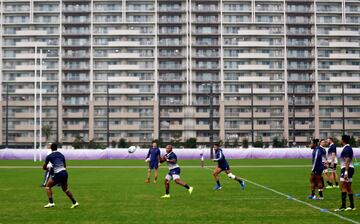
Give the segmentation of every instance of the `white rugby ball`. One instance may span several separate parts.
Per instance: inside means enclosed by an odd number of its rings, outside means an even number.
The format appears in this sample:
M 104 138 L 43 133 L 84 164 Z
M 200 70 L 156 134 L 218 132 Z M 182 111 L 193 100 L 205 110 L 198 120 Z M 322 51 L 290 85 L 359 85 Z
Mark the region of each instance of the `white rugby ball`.
M 130 146 L 128 149 L 129 154 L 130 153 L 134 153 L 135 152 L 137 148 L 134 146 Z

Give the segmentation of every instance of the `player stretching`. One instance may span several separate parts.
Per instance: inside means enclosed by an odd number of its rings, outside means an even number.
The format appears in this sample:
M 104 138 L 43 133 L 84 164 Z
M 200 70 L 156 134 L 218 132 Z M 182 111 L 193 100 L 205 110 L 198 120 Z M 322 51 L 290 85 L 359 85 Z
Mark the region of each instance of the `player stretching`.
M 329 148 L 327 154 L 329 175 L 330 181 L 329 179 L 328 184 L 329 186 L 326 188 L 339 188 L 338 177 L 336 171 L 337 162 L 338 162 L 337 156 L 336 147 L 333 141 L 333 138 L 329 137 L 327 141 L 329 146 Z M 335 186 L 333 185 L 334 183 L 335 181 Z
M 163 157 L 161 158 L 160 162 L 165 162 L 166 160 L 169 169 L 169 173 L 166 175 L 165 180 L 165 187 L 166 193 L 160 198 L 170 198 L 170 194 L 169 192 L 170 186 L 170 182 L 172 179 L 178 184 L 188 189 L 190 195 L 193 191 L 193 187 L 191 187 L 180 179 L 180 168 L 178 164 L 177 163 L 177 158 L 176 154 L 172 151 L 172 145 L 167 145 L 166 148 L 166 152 L 167 154 Z
M 340 208 L 339 209 L 335 209 L 335 211 L 349 211 L 356 210 L 354 204 L 353 194 L 352 187 L 352 177 L 354 173 L 354 167 L 352 162 L 353 156 L 353 150 L 351 146 L 349 145 L 350 137 L 349 135 L 344 135 L 343 134 L 341 144 L 342 142 L 343 148 L 340 158 L 341 162 L 341 174 L 340 178 L 341 184 L 341 189 L 342 193 L 341 194 L 342 204 Z M 350 207 L 346 208 L 346 196 L 348 193 L 350 203 Z
M 322 175 L 324 169 L 323 158 L 324 151 L 322 147 L 318 146 L 319 140 L 314 138 L 311 142 L 311 149 L 313 149 L 312 156 L 312 169 L 310 178 L 311 188 L 311 195 L 307 198 L 310 199 L 314 199 L 323 200 L 323 194 Z M 318 188 L 319 196 L 320 197 L 315 197 L 315 191 L 316 187 Z
M 146 183 L 150 183 L 150 178 L 152 169 L 153 170 L 155 170 L 154 179 L 154 183 L 157 183 L 158 175 L 158 168 L 160 157 L 160 150 L 157 146 L 157 143 L 153 141 L 152 146 L 149 150 L 148 154 L 145 161 L 150 163 L 149 164 L 147 175 L 147 178 Z
M 45 164 L 43 165 L 43 169 L 46 170 L 49 163 L 51 163 L 53 167 L 54 171 L 54 175 L 49 179 L 46 185 L 46 189 L 49 202 L 48 204 L 43 207 L 48 208 L 55 207 L 55 203 L 53 201 L 52 191 L 52 187 L 56 185 L 56 184 L 60 184 L 62 188 L 62 189 L 70 199 L 71 200 L 73 204 L 70 208 L 76 208 L 79 204 L 74 198 L 71 192 L 69 191 L 67 182 L 68 178 L 68 175 L 66 169 L 66 163 L 65 158 L 63 154 L 57 151 L 57 145 L 53 143 L 51 146 L 52 153 L 47 156 L 45 160 Z
M 230 168 L 222 151 L 222 149 L 220 149 L 219 144 L 215 143 L 214 145 L 215 155 L 215 159 L 212 159 L 216 162 L 218 162 L 218 164 L 213 173 L 214 178 L 216 182 L 216 187 L 215 185 L 214 190 L 219 190 L 221 189 L 221 185 L 219 179 L 219 175 L 223 170 L 228 176 L 228 177 L 239 182 L 243 190 L 244 188 L 245 190 L 245 185 L 244 180 L 232 174 Z

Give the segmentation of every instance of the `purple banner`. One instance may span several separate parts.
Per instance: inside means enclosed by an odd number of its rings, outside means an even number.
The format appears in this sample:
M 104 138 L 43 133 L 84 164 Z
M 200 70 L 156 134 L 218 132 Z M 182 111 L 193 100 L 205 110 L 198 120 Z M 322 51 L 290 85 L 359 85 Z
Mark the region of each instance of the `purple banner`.
M 240 149 L 222 149 L 227 159 L 272 159 L 291 158 L 295 159 L 306 158 L 311 158 L 311 154 L 312 150 L 308 148 L 282 148 L 262 149 L 258 148 Z M 58 150 L 63 153 L 68 160 L 89 160 L 112 159 L 129 159 L 144 160 L 149 149 L 138 149 L 133 153 L 129 153 L 127 149 L 107 149 L 103 150 L 87 149 L 76 150 L 64 149 Z M 0 160 L 33 160 L 35 155 L 38 161 L 41 151 L 41 158 L 44 159 L 49 152 L 48 150 L 18 149 L 4 149 L 0 151 Z M 177 155 L 179 159 L 200 159 L 202 153 L 205 159 L 209 159 L 210 155 L 210 149 L 174 149 L 174 151 Z M 354 157 L 360 157 L 360 148 L 354 148 Z M 161 155 L 165 154 L 165 149 L 161 149 Z M 338 156 L 339 156 L 342 148 L 338 148 Z

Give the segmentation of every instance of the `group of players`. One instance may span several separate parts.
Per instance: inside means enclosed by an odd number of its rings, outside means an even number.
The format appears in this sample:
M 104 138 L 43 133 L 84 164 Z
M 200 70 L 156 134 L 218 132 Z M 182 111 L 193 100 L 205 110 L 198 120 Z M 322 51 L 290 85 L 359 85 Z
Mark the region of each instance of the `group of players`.
M 336 172 L 337 164 L 338 162 L 336 154 L 336 147 L 334 143 L 332 138 L 328 138 L 327 142 L 323 139 L 319 140 L 314 138 L 311 142 L 311 149 L 313 149 L 312 156 L 312 168 L 310 177 L 311 191 L 311 195 L 307 198 L 317 200 L 324 200 L 323 192 L 324 185 L 324 176 L 328 184 L 327 188 L 339 188 L 338 183 L 338 178 Z M 352 188 L 352 178 L 354 174 L 353 155 L 353 151 L 351 146 L 349 145 L 350 137 L 349 135 L 343 135 L 341 141 L 343 148 L 340 156 L 341 176 L 340 174 L 341 190 L 341 198 L 342 202 L 341 207 L 334 211 L 351 211 L 356 210 L 354 203 L 354 200 Z M 350 205 L 349 207 L 346 207 L 346 199 L 347 195 L 349 197 Z M 317 187 L 319 196 L 315 196 L 315 190 Z M 325 147 L 327 143 L 329 148 L 327 153 Z
M 336 147 L 332 138 L 328 138 L 327 141 L 329 148 L 327 153 L 325 147 L 327 142 L 323 139 L 319 140 L 314 138 L 311 142 L 312 156 L 312 168 L 310 177 L 311 189 L 311 194 L 308 198 L 310 199 L 323 200 L 324 175 L 329 186 L 326 188 L 338 188 L 338 178 L 336 172 L 337 164 Z M 166 154 L 162 156 L 156 142 L 153 142 L 146 157 L 145 162 L 149 162 L 149 167 L 147 173 L 146 183 L 150 183 L 151 170 L 155 171 L 154 183 L 157 183 L 159 164 L 166 162 L 168 167 L 169 171 L 165 177 L 164 186 L 165 184 L 165 194 L 160 197 L 166 199 L 170 198 L 170 183 L 173 179 L 176 184 L 180 185 L 188 190 L 189 194 L 192 194 L 194 188 L 180 179 L 180 175 L 181 171 L 176 154 L 173 151 L 172 145 L 166 145 Z M 66 169 L 66 163 L 64 155 L 57 151 L 57 144 L 50 144 L 49 147 L 52 152 L 46 157 L 43 169 L 47 171 L 45 175 L 45 179 L 43 185 L 46 190 L 49 202 L 44 208 L 50 208 L 55 206 L 52 195 L 52 188 L 56 185 L 61 185 L 62 189 L 73 203 L 71 208 L 75 208 L 80 205 L 74 198 L 68 187 L 68 175 Z M 343 148 L 340 156 L 341 174 L 340 178 L 341 184 L 341 196 L 342 202 L 341 207 L 334 211 L 351 211 L 355 210 L 352 186 L 352 177 L 354 173 L 353 156 L 353 150 L 349 144 L 350 136 L 344 134 L 341 141 Z M 243 190 L 245 189 L 245 184 L 244 180 L 233 174 L 222 150 L 217 143 L 213 145 L 215 154 L 213 160 L 217 165 L 213 172 L 213 176 L 216 183 L 214 190 L 219 190 L 222 188 L 220 183 L 219 176 L 220 172 L 225 172 L 228 177 L 238 182 Z M 346 198 L 348 194 L 350 206 L 346 208 Z M 315 196 L 315 189 L 318 188 L 319 197 Z

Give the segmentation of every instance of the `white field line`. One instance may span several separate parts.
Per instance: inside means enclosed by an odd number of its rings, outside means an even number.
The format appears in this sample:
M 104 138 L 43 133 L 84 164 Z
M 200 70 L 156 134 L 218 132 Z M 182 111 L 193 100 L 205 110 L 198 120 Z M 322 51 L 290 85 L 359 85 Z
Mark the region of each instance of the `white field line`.
M 244 178 L 241 178 L 244 180 L 249 183 L 254 185 L 258 187 L 285 197 L 289 200 L 291 200 L 295 201 L 299 203 L 315 209 L 320 211 L 337 217 L 343 220 L 356 224 L 360 224 L 360 222 L 357 221 L 343 216 L 337 213 L 329 211 L 329 210 L 321 208 L 312 204 L 295 198 L 291 196 L 276 190 L 265 186 L 252 181 Z M 206 168 L 208 169 L 212 171 L 210 168 Z

